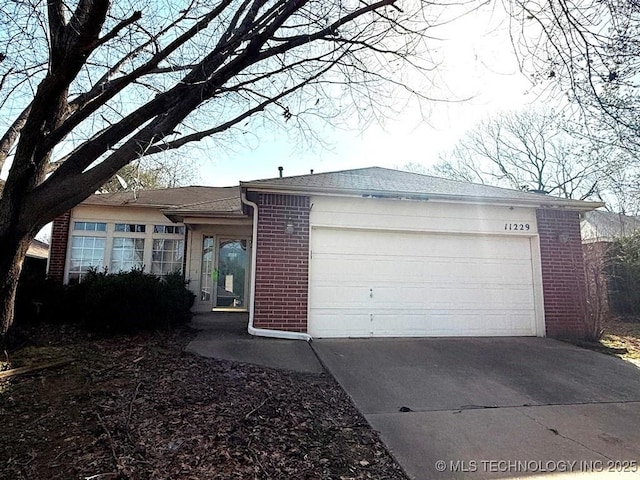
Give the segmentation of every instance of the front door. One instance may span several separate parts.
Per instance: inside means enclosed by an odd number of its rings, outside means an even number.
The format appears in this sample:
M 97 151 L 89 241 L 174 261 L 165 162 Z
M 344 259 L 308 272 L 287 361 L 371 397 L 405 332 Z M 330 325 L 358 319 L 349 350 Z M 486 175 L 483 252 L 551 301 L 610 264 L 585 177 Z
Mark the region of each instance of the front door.
M 214 277 L 216 281 L 217 288 L 215 290 L 215 307 L 220 308 L 235 308 L 246 309 L 246 298 L 245 294 L 246 288 L 248 255 L 247 254 L 247 240 L 243 239 L 227 239 L 221 238 L 218 245 L 217 268 Z
M 250 242 L 246 239 L 238 239 L 228 238 L 212 235 L 203 235 L 202 240 L 202 254 L 200 288 L 200 300 L 204 305 L 209 304 L 209 308 L 235 308 L 243 310 L 247 308 L 248 275 L 250 258 L 247 247 Z

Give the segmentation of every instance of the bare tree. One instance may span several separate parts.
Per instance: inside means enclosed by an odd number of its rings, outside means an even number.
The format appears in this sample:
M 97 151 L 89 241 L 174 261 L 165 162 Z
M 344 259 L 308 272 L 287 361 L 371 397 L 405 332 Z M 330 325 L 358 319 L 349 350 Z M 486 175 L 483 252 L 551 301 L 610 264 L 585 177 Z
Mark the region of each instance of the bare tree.
M 640 67 L 640 3 L 636 0 L 547 0 L 536 2 L 521 0 L 507 0 L 505 4 L 513 19 L 511 32 L 515 48 L 521 59 L 522 70 L 529 74 L 537 83 L 555 88 L 574 105 L 581 116 L 584 129 L 594 141 L 612 144 L 629 151 L 637 157 L 640 152 L 640 78 L 638 74 Z
M 552 110 L 531 111 L 506 113 L 479 123 L 460 140 L 449 155 L 445 156 L 433 169 L 434 173 L 450 178 L 480 183 L 484 183 L 522 190 L 543 192 L 567 198 L 584 199 L 598 197 L 603 187 L 599 181 L 604 180 L 599 151 L 595 151 L 589 143 L 575 141 L 563 128 L 562 122 Z
M 193 159 L 175 155 L 169 156 L 154 155 L 137 160 L 121 168 L 117 174 L 100 187 L 100 192 L 113 192 L 127 190 L 132 191 L 144 189 L 173 188 L 188 185 L 197 178 L 197 168 Z
M 419 101 L 428 99 L 422 90 L 436 65 L 429 57 L 433 40 L 427 33 L 429 28 L 452 19 L 444 17 L 452 7 L 424 0 L 218 0 L 210 3 L 200 0 L 157 1 L 77 0 L 72 2 L 29 0 L 5 3 L 0 9 L 0 122 L 7 121 L 0 142 L 0 168 L 7 162 L 11 163 L 0 206 L 0 334 L 12 324 L 15 288 L 29 242 L 40 228 L 90 195 L 124 166 L 140 158 L 172 150 L 227 132 L 265 128 L 253 118 L 300 128 L 310 116 L 356 114 L 364 121 L 387 114 L 401 94 Z M 468 0 L 463 8 L 472 9 L 482 2 Z

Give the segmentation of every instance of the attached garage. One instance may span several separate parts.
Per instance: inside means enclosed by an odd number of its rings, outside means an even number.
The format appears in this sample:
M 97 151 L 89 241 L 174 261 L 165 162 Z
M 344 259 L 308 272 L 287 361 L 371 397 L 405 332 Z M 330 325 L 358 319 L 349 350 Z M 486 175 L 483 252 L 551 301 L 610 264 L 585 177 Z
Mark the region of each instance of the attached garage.
M 588 330 L 589 314 L 586 308 L 586 288 L 579 225 L 579 213 L 597 208 L 598 204 L 373 167 L 353 170 L 260 180 L 240 184 L 253 217 L 255 250 L 255 296 L 250 315 L 250 332 L 260 335 L 290 338 L 452 336 L 581 336 Z
M 388 231 L 340 230 L 318 228 L 311 231 L 313 258 L 310 265 L 309 332 L 313 337 L 425 336 L 488 335 L 536 336 L 536 325 L 530 238 L 440 234 Z
M 461 206 L 424 202 L 375 199 L 334 199 L 315 196 L 312 200 L 310 244 L 308 332 L 314 337 L 475 336 L 536 336 L 540 322 L 536 291 L 539 281 L 538 249 L 535 240 L 535 216 L 525 209 Z M 523 230 L 508 230 L 513 223 Z

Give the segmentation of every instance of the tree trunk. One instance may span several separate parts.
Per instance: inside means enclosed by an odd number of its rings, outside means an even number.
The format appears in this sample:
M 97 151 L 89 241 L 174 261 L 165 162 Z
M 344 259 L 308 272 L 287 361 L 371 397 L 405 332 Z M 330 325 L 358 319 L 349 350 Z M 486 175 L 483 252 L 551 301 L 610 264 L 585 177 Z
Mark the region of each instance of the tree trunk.
M 22 236 L 10 230 L 7 230 L 0 235 L 0 322 L 1 324 L 0 337 L 4 337 L 7 332 L 13 323 L 16 293 L 19 279 L 25 257 L 31 240 L 30 236 Z

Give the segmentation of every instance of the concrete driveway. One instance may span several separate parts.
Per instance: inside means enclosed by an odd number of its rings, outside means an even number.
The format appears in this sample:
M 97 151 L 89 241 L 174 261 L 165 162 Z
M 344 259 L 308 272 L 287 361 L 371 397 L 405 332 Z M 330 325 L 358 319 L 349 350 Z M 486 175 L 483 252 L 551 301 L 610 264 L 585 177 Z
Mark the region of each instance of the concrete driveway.
M 553 340 L 537 338 L 433 338 L 420 339 L 314 340 L 313 347 L 325 365 L 341 384 L 411 478 L 492 478 L 534 476 L 548 478 L 551 474 L 590 473 L 589 477 L 620 476 L 621 471 L 632 478 L 640 478 L 640 369 L 617 358 L 586 350 Z

